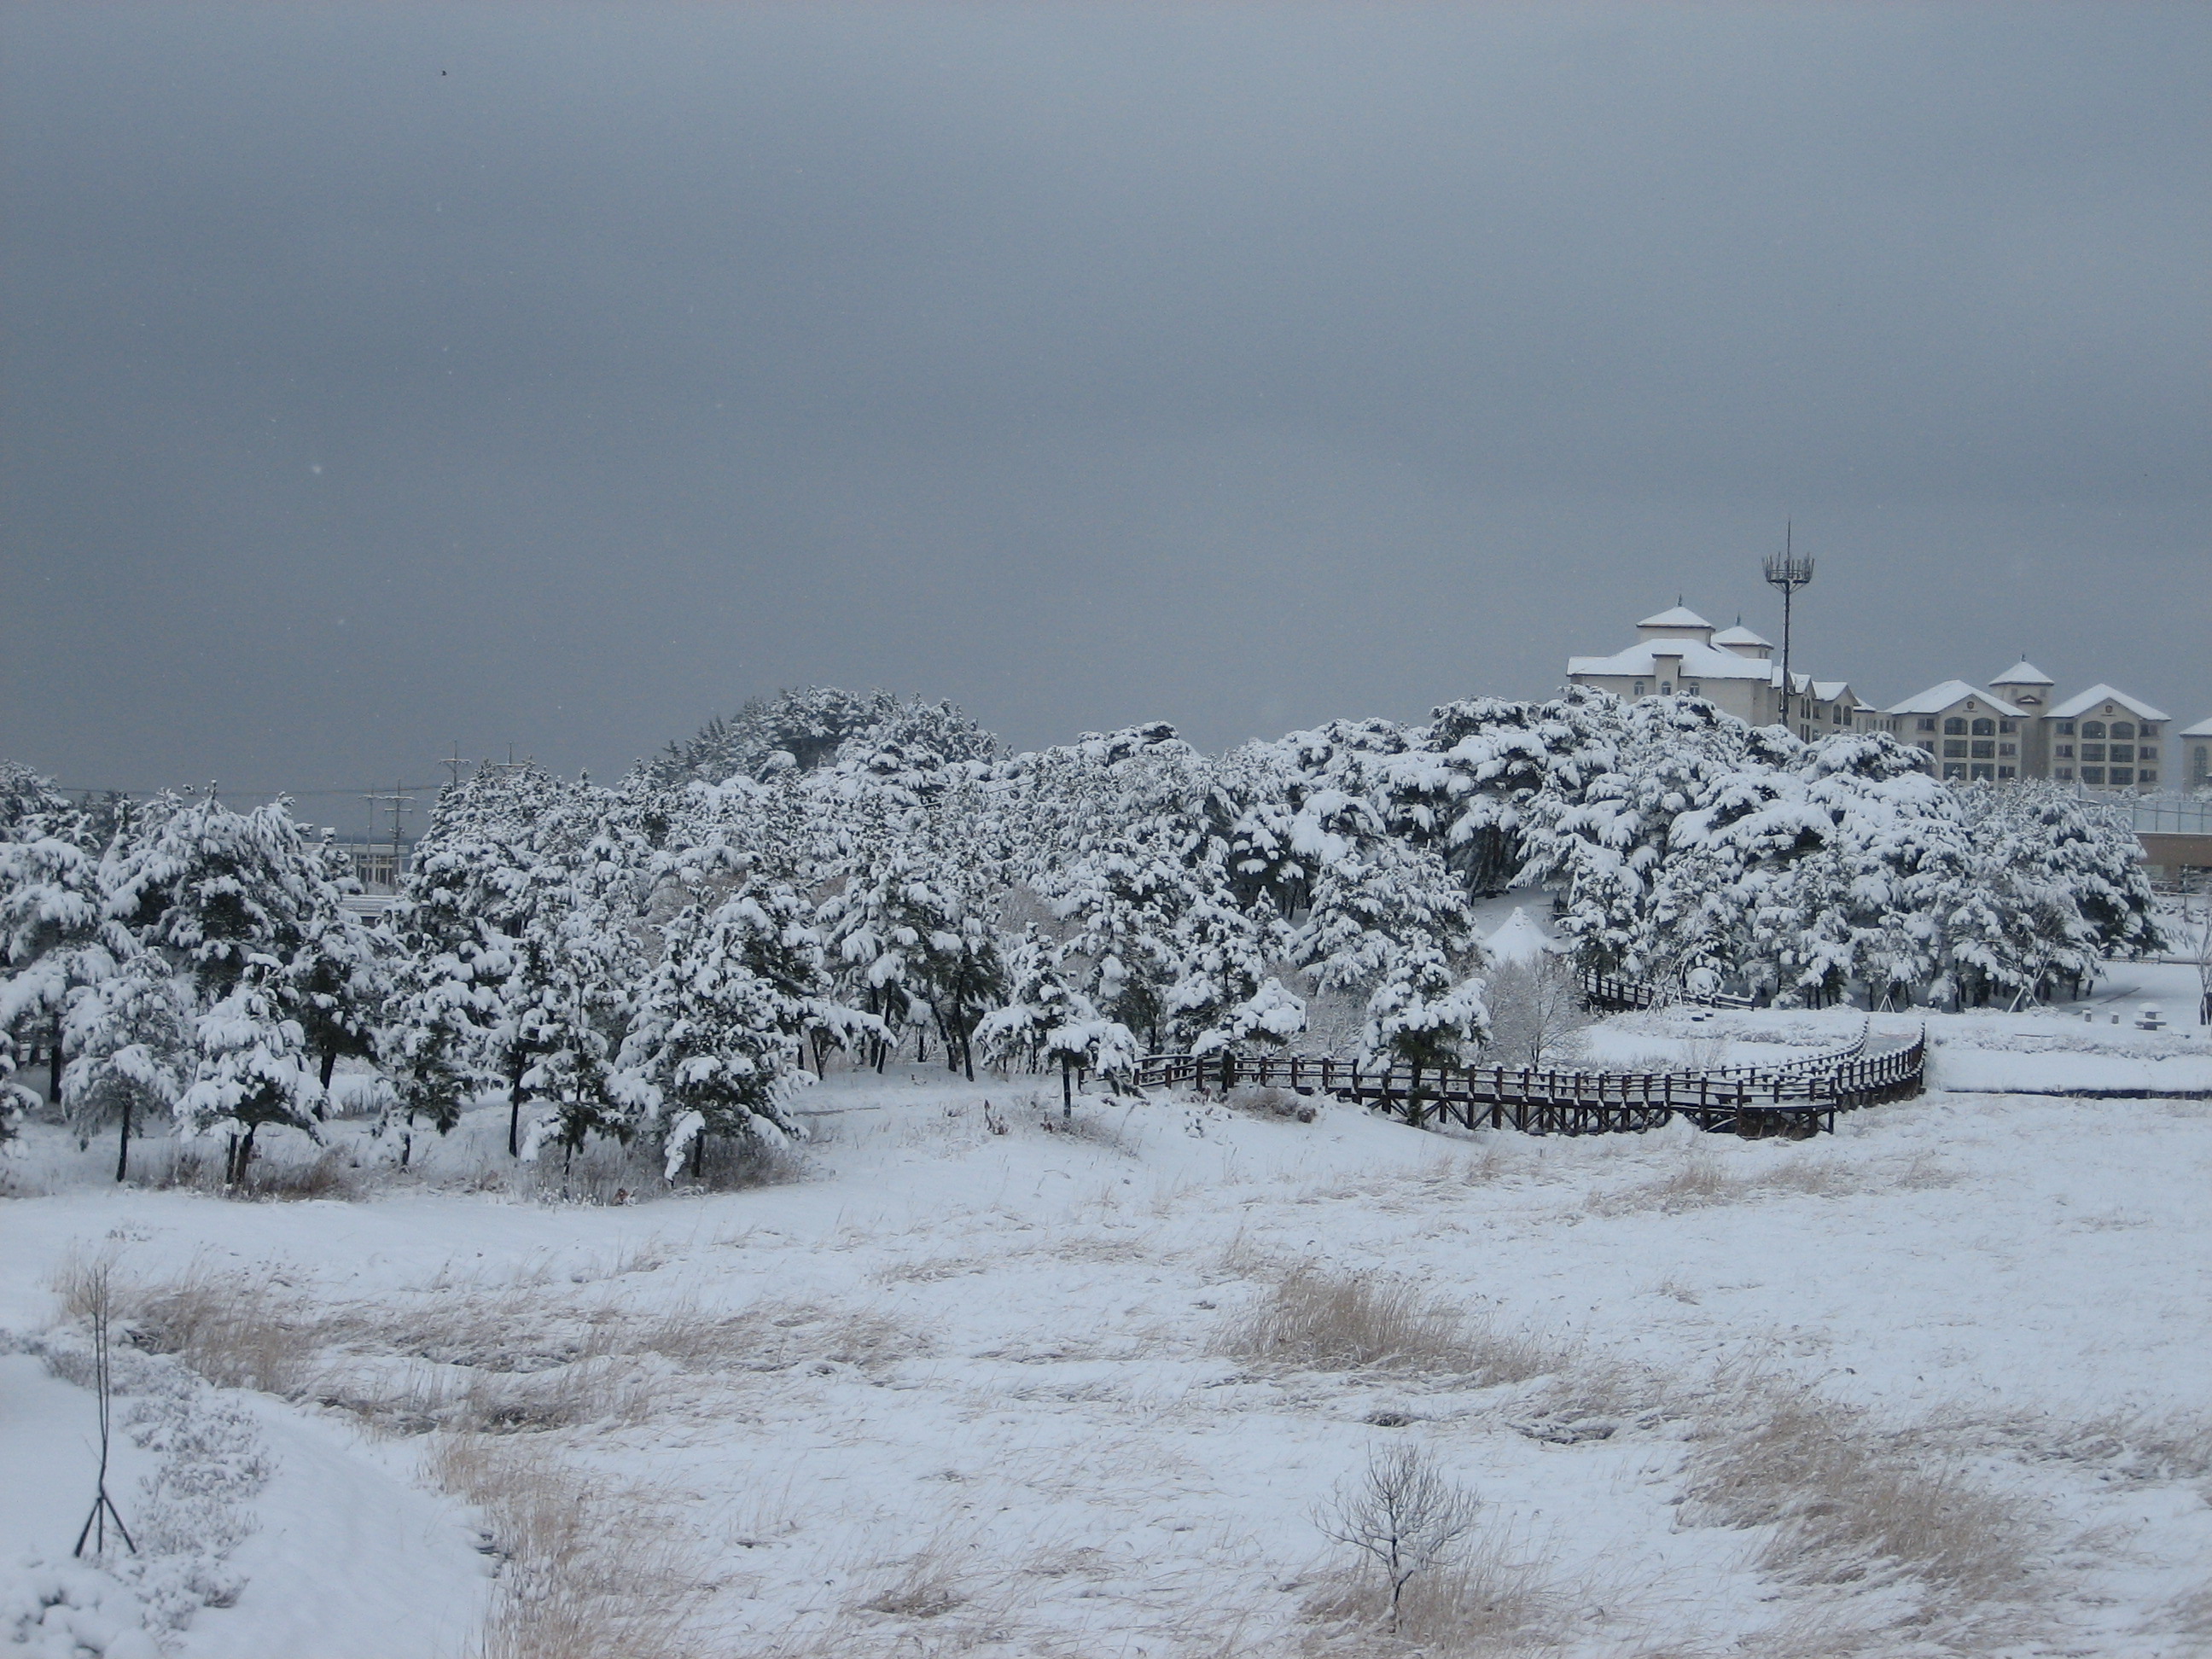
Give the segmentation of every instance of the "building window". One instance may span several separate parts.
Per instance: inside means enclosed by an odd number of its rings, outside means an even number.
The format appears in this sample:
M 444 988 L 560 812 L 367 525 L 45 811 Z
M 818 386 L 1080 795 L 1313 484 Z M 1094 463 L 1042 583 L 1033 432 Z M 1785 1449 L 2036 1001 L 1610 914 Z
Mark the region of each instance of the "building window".
M 2014 757 L 2017 753 L 2017 744 L 2011 743 L 1999 743 L 1997 751 L 2000 757 Z
M 2087 785 L 2101 787 L 2105 781 L 2104 769 L 2100 766 L 2084 765 L 2080 770 L 2081 781 Z
M 1922 717 L 1917 720 L 1916 730 L 1923 732 L 1935 732 L 1937 728 L 1937 721 L 1932 717 Z
M 2004 720 L 2000 722 L 1999 728 L 2001 733 L 2006 735 L 2012 735 L 2015 733 L 2017 723 L 2011 720 Z
M 2197 744 L 2194 751 L 2194 772 L 2197 777 L 2203 778 L 2212 775 L 2212 745 Z
M 1673 683 L 1669 680 L 1662 680 L 1660 688 L 1661 695 L 1671 696 L 1673 692 Z
M 1943 753 L 1948 757 L 1965 758 L 1967 755 L 1967 744 L 1965 739 L 1947 739 L 1943 745 Z
M 2075 736 L 2075 723 L 2070 720 L 2062 720 L 2057 723 L 2057 732 L 2063 736 Z
M 2145 769 L 2138 772 L 2138 781 L 2147 786 L 2158 782 L 2158 775 L 2155 770 Z
M 2130 785 L 2134 781 L 2133 768 L 2120 766 L 2109 769 L 2109 781 L 2114 786 Z
M 2106 745 L 2100 743 L 2085 743 L 2081 745 L 2081 757 L 2086 761 L 2102 763 L 2106 757 Z
M 2063 758 L 2072 758 L 2075 752 L 2074 745 L 2069 744 L 2061 744 L 2054 745 L 2054 753 L 2056 757 Z
M 1633 693 L 1634 696 L 1640 698 L 1646 694 L 1646 684 L 1644 680 L 1638 679 L 1634 682 Z
M 2136 758 L 2140 762 L 2154 763 L 2159 758 L 2159 753 L 2156 744 L 2142 744 L 2136 746 Z
M 1972 723 L 1972 735 L 1978 737 L 1993 737 L 1996 733 L 1996 725 L 1993 720 L 1984 718 L 1974 720 Z
M 2085 738 L 2103 739 L 2106 735 L 2105 725 L 2100 721 L 2091 720 L 2081 722 L 2081 735 Z
M 1686 684 L 1686 690 L 1688 695 L 1694 696 L 1702 696 L 1701 683 L 1692 682 Z
M 2130 762 L 2135 758 L 2134 745 L 2128 744 L 2114 743 L 2109 746 L 2109 759 L 2118 762 Z
M 2011 766 L 2000 765 L 1996 770 L 1999 780 L 2009 780 L 2016 777 L 2016 769 Z
M 1992 765 L 1978 763 L 1972 766 L 1972 776 L 1975 781 L 1993 781 L 1995 776 L 1995 769 Z
M 1945 780 L 1964 780 L 1966 775 L 1966 765 L 1962 763 L 1947 763 L 1942 768 L 1942 775 Z
M 1977 759 L 1994 759 L 1996 748 L 1994 741 L 1987 739 L 1976 739 L 1971 744 L 1972 757 Z
M 1945 720 L 1943 723 L 1943 730 L 1946 734 L 1965 736 L 1967 732 L 1967 724 L 1964 719 L 1958 717 L 1952 717 Z
M 2160 734 L 2160 728 L 2155 724 L 2145 723 L 2139 727 L 2138 737 L 2143 739 L 2155 739 Z
M 2134 725 L 2127 721 L 2117 721 L 2111 726 L 2110 736 L 2116 739 L 2132 739 L 2136 734 Z
M 2071 781 L 2074 775 L 2073 769 L 2069 767 L 2060 767 L 2056 769 L 2056 777 L 2062 781 Z

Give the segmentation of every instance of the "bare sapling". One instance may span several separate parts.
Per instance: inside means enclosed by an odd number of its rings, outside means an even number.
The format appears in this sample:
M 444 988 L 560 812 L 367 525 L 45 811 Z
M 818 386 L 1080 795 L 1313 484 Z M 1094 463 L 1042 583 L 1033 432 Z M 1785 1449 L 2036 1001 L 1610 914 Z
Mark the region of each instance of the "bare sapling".
M 1449 1560 L 1474 1527 L 1480 1502 L 1472 1492 L 1437 1472 L 1417 1445 L 1408 1443 L 1371 1453 L 1364 1477 L 1346 1480 L 1316 1518 L 1323 1534 L 1360 1552 L 1382 1572 L 1389 1587 L 1389 1629 L 1395 1635 L 1398 1631 L 1405 1589 L 1420 1574 Z
M 135 1554 L 137 1549 L 106 1487 L 110 1460 L 112 1394 L 110 1330 L 112 1306 L 110 1264 L 103 1261 L 85 1268 L 74 1289 L 74 1297 L 91 1322 L 99 1437 L 99 1460 L 94 1502 L 74 1547 L 73 1555 L 82 1559 L 90 1540 L 96 1556 L 106 1554 L 106 1527 L 112 1522 L 125 1546 Z

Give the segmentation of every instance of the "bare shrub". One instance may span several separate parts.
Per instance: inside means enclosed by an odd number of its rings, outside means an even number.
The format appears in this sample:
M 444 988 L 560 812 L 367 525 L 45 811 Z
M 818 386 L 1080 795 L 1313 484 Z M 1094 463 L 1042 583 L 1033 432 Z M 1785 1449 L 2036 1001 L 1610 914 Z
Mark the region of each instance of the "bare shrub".
M 137 1185 L 157 1190 L 185 1190 L 240 1201 L 325 1200 L 356 1200 L 367 1194 L 368 1181 L 349 1157 L 335 1149 L 325 1149 L 304 1162 L 264 1154 L 249 1165 L 242 1182 L 226 1182 L 222 1154 L 202 1141 L 147 1141 L 137 1142 Z
M 2019 1586 L 2027 1539 L 2027 1525 L 2009 1504 L 1977 1486 L 1956 1466 L 1933 1461 L 1870 1431 L 1862 1411 L 1798 1386 L 1753 1378 L 1719 1393 L 1720 1411 L 1697 1437 L 1687 1497 L 1694 1512 L 1724 1525 L 1775 1528 L 1758 1559 L 1761 1568 L 1796 1582 L 1822 1584 L 1911 1577 L 1960 1602 L 1991 1600 Z
M 1217 1345 L 1220 1352 L 1253 1362 L 1310 1370 L 1378 1370 L 1441 1371 L 1476 1377 L 1485 1384 L 1523 1381 L 1554 1368 L 1561 1356 L 1548 1345 L 1526 1334 L 1502 1332 L 1395 1276 L 1331 1273 L 1307 1265 L 1285 1274 L 1270 1294 L 1228 1323 Z
M 1485 980 L 1484 997 L 1492 1016 L 1492 1037 L 1484 1055 L 1486 1063 L 1540 1067 L 1557 1061 L 1573 1035 L 1594 1022 L 1573 963 L 1561 957 L 1547 953 L 1528 960 L 1504 962 L 1492 969 Z
M 1400 1632 L 1402 1599 L 1407 1586 L 1421 1575 L 1449 1561 L 1474 1528 L 1480 1504 L 1472 1493 L 1439 1473 L 1418 1445 L 1403 1442 L 1371 1452 L 1363 1477 L 1342 1484 L 1316 1520 L 1325 1535 L 1360 1553 L 1370 1571 L 1381 1576 L 1387 1593 L 1387 1624 L 1392 1634 Z
M 940 1529 L 901 1562 L 889 1576 L 879 1580 L 860 1606 L 865 1610 L 910 1620 L 926 1620 L 941 1618 L 969 1600 L 952 1561 L 955 1547 L 946 1533 Z
M 1288 1089 L 1268 1086 L 1245 1085 L 1232 1089 L 1224 1097 L 1224 1103 L 1230 1109 L 1256 1117 L 1310 1124 L 1317 1119 L 1319 1109 L 1315 1098 Z

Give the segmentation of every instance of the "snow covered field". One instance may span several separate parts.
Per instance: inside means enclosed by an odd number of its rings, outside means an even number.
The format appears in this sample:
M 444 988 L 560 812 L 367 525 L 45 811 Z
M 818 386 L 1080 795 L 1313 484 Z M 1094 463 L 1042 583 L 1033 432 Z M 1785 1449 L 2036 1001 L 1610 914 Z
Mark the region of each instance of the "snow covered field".
M 194 1605 L 165 1650 L 228 1658 L 520 1654 L 1218 1656 L 1316 1652 L 2201 1655 L 2212 1647 L 2212 1423 L 2203 1378 L 2212 1338 L 2212 1104 L 1942 1094 L 1858 1115 L 1832 1140 L 1751 1145 L 1680 1131 L 1579 1141 L 1440 1137 L 1330 1107 L 1307 1125 L 1191 1100 L 1080 1103 L 1073 1133 L 1039 1088 L 952 1083 L 932 1071 L 833 1079 L 804 1102 L 819 1133 L 796 1180 L 617 1206 L 518 1201 L 503 1187 L 384 1183 L 363 1200 L 249 1203 L 87 1183 L 6 1202 L 0 1302 L 0 1544 L 12 1564 L 0 1651 L 144 1656 L 140 1607 Z M 193 1385 L 173 1359 L 125 1353 L 118 1423 L 163 1395 L 171 1432 L 150 1449 L 122 1433 L 112 1487 L 127 1520 L 146 1510 L 142 1482 L 198 1439 L 258 1471 L 199 1521 L 230 1548 L 172 1553 L 126 1585 L 65 1561 L 93 1493 L 92 1406 L 56 1326 L 55 1277 L 102 1252 L 181 1357 L 246 1389 Z M 1455 1570 L 1430 1574 L 1399 1644 L 1346 1613 L 1350 1552 L 1323 1536 L 1316 1513 L 1379 1449 L 1410 1441 L 1481 1501 L 1479 1531 Z M 2164 1067 L 2203 1038 L 2105 1024 L 2100 1037 L 2139 1053 L 2069 1059 Z M 1453 1318 L 1400 1318 L 1348 1280 L 1439 1299 Z M 1729 1016 L 1814 1043 L 1842 1014 Z M 1936 1022 L 1947 1045 L 2031 1021 L 1967 1015 Z M 1614 1022 L 1608 1041 L 1664 1045 L 1672 1014 Z M 441 1154 L 454 1169 L 501 1127 L 485 1113 Z M 224 1606 L 179 1589 L 197 1571 Z

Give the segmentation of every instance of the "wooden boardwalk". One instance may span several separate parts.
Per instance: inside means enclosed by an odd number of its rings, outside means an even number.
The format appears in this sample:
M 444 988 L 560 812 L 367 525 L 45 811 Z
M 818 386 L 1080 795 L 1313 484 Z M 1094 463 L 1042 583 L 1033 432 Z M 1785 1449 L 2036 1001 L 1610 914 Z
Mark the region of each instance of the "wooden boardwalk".
M 1875 1051 L 1866 1034 L 1847 1047 L 1774 1066 L 1741 1066 L 1681 1072 L 1628 1073 L 1486 1066 L 1417 1070 L 1405 1066 L 1364 1069 L 1346 1060 L 1295 1055 L 1161 1054 L 1139 1062 L 1136 1079 L 1140 1088 L 1269 1086 L 1324 1094 L 1383 1111 L 1415 1125 L 1508 1127 L 1538 1135 L 1644 1132 L 1680 1117 L 1704 1130 L 1753 1137 L 1802 1137 L 1833 1130 L 1838 1113 L 1922 1093 L 1925 1056 L 1925 1030 L 1908 1043 Z

